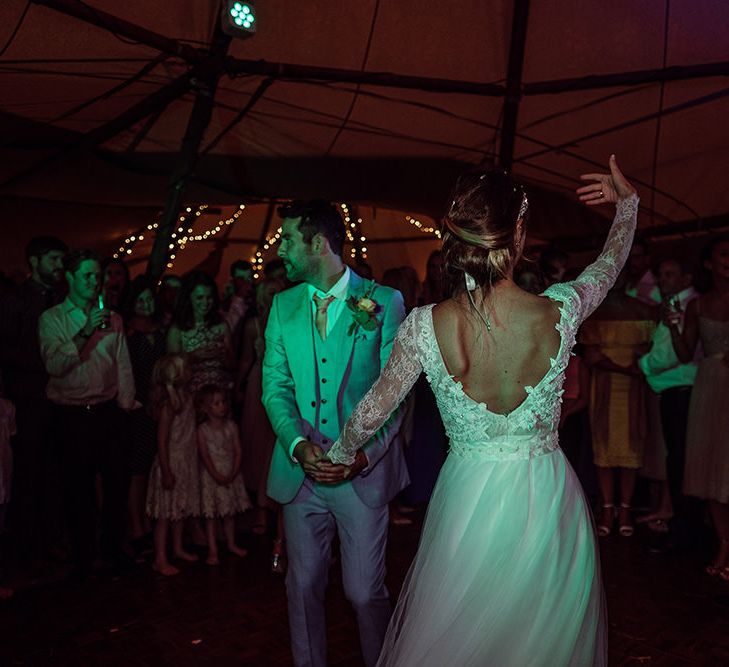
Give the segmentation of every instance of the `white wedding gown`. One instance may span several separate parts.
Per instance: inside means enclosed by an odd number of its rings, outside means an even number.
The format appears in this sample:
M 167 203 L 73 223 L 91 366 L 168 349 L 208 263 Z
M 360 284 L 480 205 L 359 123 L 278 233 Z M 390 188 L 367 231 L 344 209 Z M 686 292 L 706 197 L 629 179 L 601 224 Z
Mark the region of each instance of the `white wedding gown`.
M 406 579 L 386 636 L 378 666 L 443 667 L 602 665 L 607 664 L 606 617 L 593 521 L 578 479 L 558 446 L 557 435 L 564 375 L 579 324 L 599 305 L 625 263 L 634 234 L 638 201 L 636 196 L 620 202 L 603 253 L 574 282 L 552 285 L 544 295 L 562 304 L 558 325 L 562 344 L 547 373 L 535 387 L 525 387 L 525 400 L 509 414 L 498 414 L 471 399 L 448 373 L 438 347 L 432 323 L 432 305 L 414 310 L 402 324 L 384 372 L 355 410 L 328 456 L 335 462 L 350 463 L 356 450 L 383 424 L 424 370 L 431 385 L 450 441 L 450 450 L 431 498 L 419 548 Z

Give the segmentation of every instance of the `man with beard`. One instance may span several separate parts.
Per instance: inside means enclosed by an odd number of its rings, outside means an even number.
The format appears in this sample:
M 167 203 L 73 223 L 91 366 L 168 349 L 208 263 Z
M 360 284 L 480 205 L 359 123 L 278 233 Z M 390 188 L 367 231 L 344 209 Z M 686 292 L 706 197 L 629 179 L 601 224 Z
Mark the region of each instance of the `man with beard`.
M 47 373 L 40 355 L 37 330 L 39 317 L 45 310 L 59 303 L 65 286 L 63 260 L 68 247 L 54 236 L 40 236 L 30 240 L 26 248 L 26 257 L 32 274 L 25 282 L 8 293 L 0 303 L 0 363 L 8 397 L 16 404 L 17 435 L 14 439 L 13 495 L 11 501 L 10 527 L 21 550 L 22 562 L 38 563 L 47 559 L 49 547 L 60 537 L 49 533 L 61 523 L 53 520 L 58 508 L 57 499 L 53 497 L 54 488 L 58 488 L 58 477 L 52 453 L 51 436 L 52 430 L 51 405 L 46 396 Z

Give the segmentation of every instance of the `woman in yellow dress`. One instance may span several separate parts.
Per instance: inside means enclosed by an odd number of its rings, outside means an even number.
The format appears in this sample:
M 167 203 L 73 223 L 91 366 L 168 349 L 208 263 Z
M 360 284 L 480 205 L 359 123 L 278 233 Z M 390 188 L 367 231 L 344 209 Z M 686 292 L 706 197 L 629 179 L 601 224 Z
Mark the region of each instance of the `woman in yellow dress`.
M 585 347 L 585 359 L 592 371 L 589 408 L 594 460 L 597 470 L 603 505 L 597 527 L 598 536 L 608 536 L 617 516 L 620 536 L 630 537 L 634 531 L 630 510 L 638 470 L 643 464 L 643 452 L 648 434 L 647 421 L 647 386 L 636 360 L 649 349 L 658 318 L 658 308 L 644 303 L 624 293 L 622 275 L 603 303 L 583 325 L 580 334 L 580 341 Z M 619 506 L 616 513 L 615 500 L 616 476 L 619 484 Z

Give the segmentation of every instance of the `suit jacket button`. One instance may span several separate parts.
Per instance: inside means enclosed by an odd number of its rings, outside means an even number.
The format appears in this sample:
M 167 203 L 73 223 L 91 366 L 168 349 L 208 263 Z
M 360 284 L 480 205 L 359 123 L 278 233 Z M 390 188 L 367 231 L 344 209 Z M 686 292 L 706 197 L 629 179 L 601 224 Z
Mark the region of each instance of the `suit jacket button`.
M 327 362 L 326 358 L 322 358 L 322 363 L 326 363 Z
M 312 401 L 311 404 L 312 407 L 316 407 L 316 401 Z
M 325 418 L 324 417 L 321 421 L 322 424 L 326 424 L 327 423 L 327 419 Z
M 321 403 L 324 404 L 328 403 L 327 402 L 327 399 L 321 399 Z
M 322 378 L 321 382 L 324 383 L 328 382 L 327 381 L 326 378 Z

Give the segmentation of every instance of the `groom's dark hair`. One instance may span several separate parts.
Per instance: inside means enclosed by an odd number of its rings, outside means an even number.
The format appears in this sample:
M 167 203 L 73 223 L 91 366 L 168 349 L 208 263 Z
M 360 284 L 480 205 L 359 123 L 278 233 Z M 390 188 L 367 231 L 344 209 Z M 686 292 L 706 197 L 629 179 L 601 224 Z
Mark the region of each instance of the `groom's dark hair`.
M 333 252 L 341 257 L 346 231 L 343 219 L 338 209 L 328 201 L 320 199 L 312 200 L 295 200 L 278 208 L 278 214 L 280 218 L 300 219 L 299 228 L 305 242 L 309 245 L 316 233 L 321 233 L 327 240 Z

